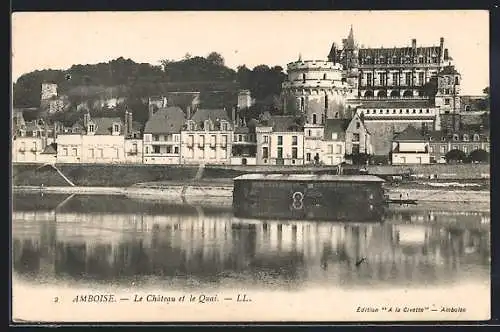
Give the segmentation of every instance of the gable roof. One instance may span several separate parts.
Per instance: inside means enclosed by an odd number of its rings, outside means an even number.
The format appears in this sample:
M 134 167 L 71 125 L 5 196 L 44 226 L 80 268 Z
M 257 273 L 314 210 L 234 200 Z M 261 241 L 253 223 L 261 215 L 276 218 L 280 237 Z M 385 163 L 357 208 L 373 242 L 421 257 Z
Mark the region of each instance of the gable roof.
M 182 127 L 186 119 L 184 113 L 181 108 L 177 107 L 167 107 L 158 109 L 146 123 L 144 130 L 144 133 L 158 134 L 173 133 L 180 133 Z
M 426 139 L 422 133 L 418 129 L 411 125 L 406 128 L 406 129 L 399 133 L 395 135 L 393 140 L 396 141 L 425 141 Z
M 57 147 L 56 143 L 52 143 L 52 144 L 47 145 L 42 153 L 43 154 L 57 154 Z
M 112 133 L 112 127 L 114 123 L 119 123 L 120 125 L 120 133 L 123 133 L 124 128 L 123 127 L 123 123 L 120 117 L 98 117 L 96 118 L 91 118 L 90 121 L 94 123 L 96 125 L 95 134 L 96 135 L 111 135 Z
M 339 140 L 343 140 L 345 136 L 345 130 L 346 130 L 348 126 L 350 121 L 345 119 L 326 119 L 325 123 L 324 134 L 324 139 L 327 140 L 331 140 L 332 138 L 332 133 L 336 133 L 338 134 L 338 138 Z
M 225 109 L 199 109 L 191 116 L 191 120 L 195 121 L 196 123 L 200 123 L 205 121 L 206 120 L 210 119 L 213 121 L 218 120 L 222 120 L 231 121 L 230 117 Z
M 295 116 L 271 116 L 269 123 L 273 128 L 273 131 L 278 132 L 285 132 L 292 131 L 290 132 L 303 131 L 302 126 L 299 125 Z

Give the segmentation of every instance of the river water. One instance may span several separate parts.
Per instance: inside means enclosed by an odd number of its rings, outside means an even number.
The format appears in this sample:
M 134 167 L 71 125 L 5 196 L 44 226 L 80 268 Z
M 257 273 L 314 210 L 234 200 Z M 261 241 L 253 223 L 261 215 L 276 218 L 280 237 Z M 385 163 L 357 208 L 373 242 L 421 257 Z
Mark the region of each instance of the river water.
M 234 217 L 229 200 L 186 202 L 151 200 L 121 196 L 15 194 L 13 198 L 12 233 L 13 284 L 13 317 L 19 319 L 60 322 L 65 321 L 275 321 L 285 320 L 314 321 L 439 320 L 476 320 L 489 318 L 490 296 L 490 215 L 488 206 L 441 204 L 390 207 L 383 220 L 361 223 L 283 220 L 259 220 Z M 102 302 L 89 301 L 90 295 Z

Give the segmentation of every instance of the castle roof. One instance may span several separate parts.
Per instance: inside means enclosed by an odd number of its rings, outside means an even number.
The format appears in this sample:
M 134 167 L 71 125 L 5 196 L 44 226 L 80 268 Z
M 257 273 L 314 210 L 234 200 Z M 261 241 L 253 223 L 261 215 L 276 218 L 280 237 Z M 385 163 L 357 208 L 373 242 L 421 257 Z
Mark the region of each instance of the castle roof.
M 394 57 L 399 58 L 408 56 L 409 57 L 415 56 L 415 55 L 419 56 L 420 55 L 430 57 L 434 56 L 439 57 L 441 54 L 441 50 L 440 46 L 428 46 L 426 47 L 419 47 L 415 48 L 409 47 L 377 48 L 363 48 L 358 50 L 359 58 L 367 58 L 365 57 L 377 58 L 381 57 L 388 58 Z
M 397 99 L 395 100 L 363 100 L 361 105 L 357 108 L 366 109 L 373 109 L 402 108 L 400 109 L 409 108 L 430 108 L 434 107 L 432 101 L 428 99 L 423 99 L 405 100 Z

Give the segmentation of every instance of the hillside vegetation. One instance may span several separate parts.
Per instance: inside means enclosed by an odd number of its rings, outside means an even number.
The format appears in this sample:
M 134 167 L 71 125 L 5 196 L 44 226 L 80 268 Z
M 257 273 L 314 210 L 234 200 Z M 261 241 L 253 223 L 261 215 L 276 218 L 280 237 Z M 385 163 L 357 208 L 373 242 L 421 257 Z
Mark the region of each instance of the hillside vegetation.
M 280 66 L 271 67 L 260 65 L 250 69 L 243 65 L 234 70 L 225 66 L 223 57 L 214 51 L 205 57 L 187 55 L 184 59 L 178 61 L 162 60 L 158 66 L 147 63 L 137 63 L 129 59 L 119 58 L 106 63 L 75 65 L 66 70 L 38 70 L 23 75 L 15 82 L 13 92 L 14 108 L 40 107 L 41 83 L 46 82 L 58 83 L 58 94 L 67 96 L 71 105 L 67 113 L 55 115 L 66 122 L 79 115 L 75 113 L 77 104 L 87 101 L 91 104 L 95 101 L 110 98 L 126 98 L 125 105 L 135 113 L 137 120 L 143 120 L 147 114 L 147 106 L 144 101 L 147 97 L 163 95 L 169 92 L 187 91 L 200 92 L 201 107 L 231 107 L 236 104 L 236 97 L 238 89 L 249 89 L 259 105 L 265 108 L 276 108 L 276 99 L 280 93 L 285 74 Z M 123 112 L 121 108 L 114 112 Z

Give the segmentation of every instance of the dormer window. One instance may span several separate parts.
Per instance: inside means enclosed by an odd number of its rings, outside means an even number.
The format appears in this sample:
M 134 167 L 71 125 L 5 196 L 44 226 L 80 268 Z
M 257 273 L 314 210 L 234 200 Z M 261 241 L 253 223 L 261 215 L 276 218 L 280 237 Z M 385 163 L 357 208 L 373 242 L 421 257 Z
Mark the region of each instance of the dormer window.
M 88 127 L 88 132 L 91 133 L 95 132 L 95 125 L 93 124 L 89 124 Z
M 454 134 L 453 136 L 453 140 L 456 141 L 458 141 L 459 138 L 457 134 Z
M 226 131 L 228 130 L 228 126 L 227 122 L 223 121 L 225 122 L 221 122 L 221 129 L 222 131 Z
M 210 120 L 205 120 L 204 123 L 204 129 L 207 130 L 211 130 Z
M 479 141 L 480 138 L 478 134 L 474 134 L 473 138 L 474 140 L 475 141 Z
M 338 134 L 334 132 L 333 134 L 332 132 L 332 140 L 337 140 L 338 138 Z
M 469 141 L 469 136 L 466 134 L 464 134 L 463 137 L 463 141 L 466 141 L 464 142 Z
M 119 133 L 120 129 L 120 125 L 118 124 L 113 124 L 113 133 Z

